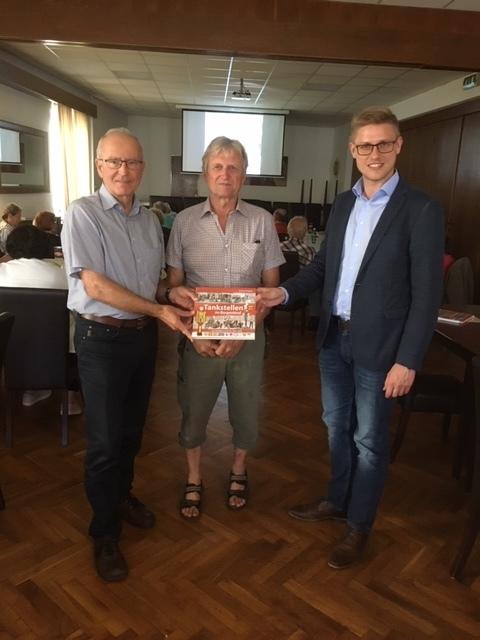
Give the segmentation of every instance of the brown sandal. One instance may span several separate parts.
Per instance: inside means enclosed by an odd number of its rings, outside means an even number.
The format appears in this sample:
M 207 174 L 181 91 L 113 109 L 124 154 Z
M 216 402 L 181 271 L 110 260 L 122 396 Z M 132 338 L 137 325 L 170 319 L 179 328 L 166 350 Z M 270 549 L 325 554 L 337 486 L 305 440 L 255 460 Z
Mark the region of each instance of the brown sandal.
M 235 474 L 232 472 L 230 472 L 229 479 L 229 484 L 227 492 L 226 501 L 227 507 L 232 510 L 239 510 L 245 508 L 247 505 L 248 495 L 249 489 L 248 484 L 248 480 L 247 471 L 243 474 Z M 243 499 L 244 503 L 240 505 L 234 505 L 229 502 L 232 497 L 237 497 Z M 231 489 L 231 485 L 234 483 L 241 485 L 242 489 Z
M 179 510 L 180 514 L 184 519 L 189 520 L 194 520 L 199 518 L 201 514 L 201 497 L 203 489 L 203 485 L 201 482 L 199 485 L 187 483 L 184 492 L 184 496 L 180 503 Z M 191 507 L 195 507 L 198 511 L 197 515 L 193 515 L 189 516 L 185 515 L 182 510 Z M 195 499 L 192 499 L 185 497 L 193 493 L 198 493 L 200 497 Z

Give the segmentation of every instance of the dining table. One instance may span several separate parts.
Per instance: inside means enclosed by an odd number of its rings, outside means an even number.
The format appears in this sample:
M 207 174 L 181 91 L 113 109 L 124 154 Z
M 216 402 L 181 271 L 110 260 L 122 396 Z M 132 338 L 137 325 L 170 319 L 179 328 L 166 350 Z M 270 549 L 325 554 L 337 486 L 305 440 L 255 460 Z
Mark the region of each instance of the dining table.
M 480 305 L 465 305 L 460 307 L 445 306 L 453 310 L 470 313 L 474 316 L 473 320 L 460 324 L 450 324 L 439 321 L 436 326 L 434 339 L 465 362 L 465 372 L 462 397 L 462 408 L 459 435 L 454 462 L 454 474 L 459 477 L 463 459 L 466 463 L 467 489 L 471 493 L 467 518 L 459 545 L 450 569 L 451 578 L 460 579 L 478 533 L 480 521 L 480 336 Z

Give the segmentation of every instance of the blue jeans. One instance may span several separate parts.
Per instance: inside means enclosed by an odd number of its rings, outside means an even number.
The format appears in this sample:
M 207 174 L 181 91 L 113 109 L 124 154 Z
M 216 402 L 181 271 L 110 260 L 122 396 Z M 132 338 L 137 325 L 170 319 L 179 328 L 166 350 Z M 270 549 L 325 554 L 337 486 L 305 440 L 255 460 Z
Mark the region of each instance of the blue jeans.
M 337 508 L 346 511 L 348 525 L 357 531 L 368 532 L 372 527 L 385 483 L 389 460 L 389 424 L 393 402 L 385 398 L 383 388 L 387 371 L 371 371 L 361 367 L 354 362 L 352 354 L 351 336 L 349 330 L 340 330 L 333 320 L 319 357 L 322 387 L 323 419 L 328 429 L 331 464 L 331 476 L 327 496 L 328 501 Z

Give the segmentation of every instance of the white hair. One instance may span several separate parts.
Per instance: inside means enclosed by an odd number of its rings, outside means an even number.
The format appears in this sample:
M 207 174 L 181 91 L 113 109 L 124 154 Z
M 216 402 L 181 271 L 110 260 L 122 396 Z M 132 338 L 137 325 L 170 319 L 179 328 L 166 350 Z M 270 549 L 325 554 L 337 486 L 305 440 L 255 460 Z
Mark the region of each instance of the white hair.
M 96 158 L 101 158 L 101 151 L 104 140 L 109 136 L 114 134 L 123 135 L 129 137 L 135 141 L 138 145 L 141 151 L 143 157 L 143 150 L 140 142 L 136 136 L 126 127 L 120 127 L 116 128 L 112 128 L 108 130 L 102 135 L 97 144 L 96 153 Z

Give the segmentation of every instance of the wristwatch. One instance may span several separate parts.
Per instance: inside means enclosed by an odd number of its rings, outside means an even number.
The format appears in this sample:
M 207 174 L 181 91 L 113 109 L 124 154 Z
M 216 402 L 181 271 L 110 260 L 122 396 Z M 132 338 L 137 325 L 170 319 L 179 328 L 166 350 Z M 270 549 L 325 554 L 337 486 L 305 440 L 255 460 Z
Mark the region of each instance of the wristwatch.
M 165 299 L 168 304 L 172 304 L 174 303 L 170 300 L 170 296 L 171 288 L 167 288 L 165 291 L 164 295 Z

